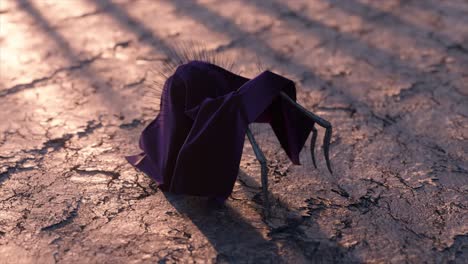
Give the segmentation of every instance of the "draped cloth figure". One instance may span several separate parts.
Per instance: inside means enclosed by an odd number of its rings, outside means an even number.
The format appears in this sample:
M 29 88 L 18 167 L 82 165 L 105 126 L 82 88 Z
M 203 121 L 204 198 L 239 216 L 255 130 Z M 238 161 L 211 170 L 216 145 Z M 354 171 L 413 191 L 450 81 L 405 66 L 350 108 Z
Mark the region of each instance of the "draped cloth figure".
M 178 67 L 173 75 L 167 79 L 162 90 L 159 115 L 142 131 L 139 144 L 143 152 L 137 155 L 126 157 L 129 162 L 155 180 L 163 191 L 190 195 L 227 198 L 231 193 L 237 177 L 248 125 L 254 122 L 270 124 L 283 149 L 294 164 L 299 164 L 299 154 L 315 124 L 296 108 L 290 107 L 290 102 L 280 96 L 281 91 L 296 101 L 296 91 L 294 83 L 288 79 L 269 71 L 265 71 L 252 79 L 242 77 L 213 64 L 199 61 L 192 61 Z

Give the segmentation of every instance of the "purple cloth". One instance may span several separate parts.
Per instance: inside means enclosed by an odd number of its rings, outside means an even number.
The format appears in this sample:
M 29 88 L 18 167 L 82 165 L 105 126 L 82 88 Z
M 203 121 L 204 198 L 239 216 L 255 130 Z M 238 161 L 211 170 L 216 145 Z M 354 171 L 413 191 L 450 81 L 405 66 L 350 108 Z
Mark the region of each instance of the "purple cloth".
M 250 123 L 257 122 L 270 123 L 281 145 L 294 164 L 299 164 L 299 154 L 313 127 L 313 122 L 278 95 L 282 90 L 296 101 L 296 92 L 294 83 L 290 80 L 267 70 L 250 80 L 212 64 L 198 61 L 192 61 L 177 68 L 175 72 L 165 83 L 161 97 L 160 113 L 142 132 L 140 139 L 141 154 L 127 157 L 130 163 L 156 181 L 162 190 L 180 194 L 226 198 L 231 194 L 238 172 L 247 128 Z

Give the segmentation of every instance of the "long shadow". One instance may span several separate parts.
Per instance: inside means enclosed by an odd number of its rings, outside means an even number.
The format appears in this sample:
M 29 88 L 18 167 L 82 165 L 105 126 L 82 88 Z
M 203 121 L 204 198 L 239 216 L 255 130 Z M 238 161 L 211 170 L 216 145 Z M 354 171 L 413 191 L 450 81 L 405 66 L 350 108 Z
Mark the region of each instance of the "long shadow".
M 176 12 L 192 18 L 196 20 L 211 31 L 229 35 L 232 40 L 232 42 L 221 49 L 229 47 L 240 42 L 252 41 L 256 44 L 246 47 L 265 60 L 266 63 L 273 63 L 278 65 L 280 69 L 290 73 L 297 73 L 308 74 L 309 77 L 327 82 L 316 75 L 309 66 L 296 61 L 290 61 L 280 55 L 278 51 L 273 48 L 265 41 L 254 36 L 237 25 L 231 20 L 220 15 L 200 4 L 190 1 L 176 0 L 166 1 L 166 2 L 173 5 L 177 8 Z
M 287 60 L 278 56 L 278 52 L 274 49 L 265 41 L 256 37 L 252 37 L 250 33 L 244 30 L 228 19 L 219 15 L 200 4 L 191 1 L 175 0 L 165 1 L 174 5 L 178 8 L 177 12 L 190 17 L 198 21 L 212 31 L 224 34 L 228 34 L 231 38 L 232 42 L 228 47 L 240 40 L 244 41 L 247 39 L 255 43 L 254 45 L 244 46 L 254 52 L 257 56 L 262 58 L 266 64 L 270 63 L 277 66 L 281 70 L 289 74 L 293 75 L 298 73 L 308 79 L 313 79 L 321 83 L 325 84 L 326 88 L 330 90 L 332 94 L 338 94 L 344 99 L 353 107 L 359 107 L 369 112 L 374 113 L 373 108 L 363 101 L 358 99 L 343 87 L 338 87 L 338 85 L 329 81 L 316 74 L 310 66 L 299 61 Z M 385 122 L 384 118 L 379 117 L 374 114 L 369 116 L 377 122 Z M 259 9 L 262 4 L 256 5 Z M 249 37 L 244 39 L 243 35 Z M 246 1 L 246 4 L 253 4 Z M 347 46 L 342 48 L 348 49 Z
M 68 61 L 71 66 L 58 69 L 51 75 L 52 77 L 57 73 L 66 70 L 80 69 L 80 76 L 85 77 L 85 80 L 92 86 L 97 84 L 101 85 L 105 83 L 105 80 L 96 75 L 85 67 L 88 64 L 98 58 L 98 56 L 90 59 L 80 59 L 75 50 L 71 47 L 69 43 L 47 20 L 36 6 L 28 0 L 18 0 L 17 2 L 19 7 L 35 20 L 35 24 L 43 33 L 54 41 L 62 56 Z M 107 105 L 117 111 L 120 107 L 115 100 L 117 99 L 115 91 L 111 89 L 105 89 L 106 96 L 101 96 L 101 99 L 105 101 Z
M 170 194 L 171 193 L 164 193 L 165 197 L 179 213 L 188 217 L 215 249 L 217 253 L 217 257 L 216 262 L 241 263 L 272 263 L 276 259 L 280 258 L 277 246 L 272 242 L 265 239 L 261 233 L 236 210 L 228 205 L 223 208 L 216 208 L 212 205 L 204 198 Z
M 50 37 L 57 45 L 61 51 L 62 55 L 66 57 L 66 59 L 74 63 L 80 60 L 79 58 L 69 44 L 61 34 L 56 31 L 42 14 L 40 10 L 32 3 L 28 0 L 18 0 L 17 2 L 19 7 L 37 22 L 34 25 L 38 27 Z
M 192 1 L 185 1 L 175 0 L 166 2 L 178 7 L 178 11 L 186 15 L 195 19 L 212 31 L 229 35 L 234 43 L 245 36 L 250 37 L 250 34 L 234 24 L 231 20 L 227 19 Z M 107 11 L 108 15 L 112 18 L 128 31 L 139 36 L 142 41 L 153 46 L 153 50 L 160 52 L 159 48 L 166 50 L 173 55 L 173 48 L 163 40 L 152 33 L 152 31 L 137 19 L 132 17 L 123 9 L 115 4 L 110 0 L 88 0 L 93 2 L 98 6 Z M 257 44 L 247 47 L 250 49 L 267 63 L 279 65 L 280 69 L 291 74 L 300 73 L 308 78 L 312 78 L 324 83 L 328 83 L 328 81 L 313 73 L 313 70 L 308 66 L 296 61 L 286 61 L 284 58 L 278 57 L 278 51 L 275 50 L 263 40 L 255 38 L 251 40 Z M 337 92 L 342 94 L 353 104 L 359 104 L 369 108 L 364 102 L 356 100 L 343 89 L 338 89 L 334 87 L 329 87 Z M 273 63 L 278 61 L 282 63 Z
M 326 87 L 334 94 L 339 94 L 352 105 L 374 113 L 373 108 L 363 101 L 358 99 L 345 88 L 330 82 L 314 73 L 311 67 L 299 61 L 285 60 L 277 60 L 277 54 L 278 52 L 262 39 L 251 37 L 249 33 L 242 29 L 227 18 L 221 16 L 202 5 L 194 2 L 188 2 L 180 0 L 166 1 L 176 6 L 179 13 L 191 17 L 213 31 L 224 34 L 229 34 L 230 37 L 235 40 L 245 36 L 249 36 L 249 40 L 256 44 L 246 47 L 259 56 L 275 63 L 282 70 L 288 73 L 300 73 L 327 85 Z M 379 71 L 385 72 L 396 75 L 403 79 L 412 78 L 427 74 L 407 65 L 397 57 L 384 50 L 370 46 L 351 34 L 339 31 L 324 24 L 299 14 L 286 5 L 274 0 L 274 5 L 269 4 L 271 1 L 266 2 L 256 2 L 255 7 L 264 11 L 270 15 L 283 17 L 286 15 L 300 22 L 305 35 L 315 28 L 319 29 L 336 36 L 342 39 L 336 48 L 358 59 L 366 58 L 368 61 L 377 59 L 379 66 Z M 371 116 L 380 122 L 383 119 L 372 114 Z M 253 5 L 250 1 L 242 0 L 247 5 Z M 320 36 L 323 38 L 327 36 Z
M 375 109 L 363 100 L 360 100 L 346 89 L 321 77 L 314 73 L 311 67 L 299 61 L 285 60 L 278 60 L 276 51 L 265 41 L 255 37 L 251 37 L 249 33 L 241 28 L 230 20 L 222 16 L 202 5 L 196 2 L 179 0 L 165 1 L 177 7 L 177 12 L 190 17 L 198 21 L 210 30 L 223 34 L 227 34 L 234 40 L 248 36 L 250 41 L 256 44 L 245 47 L 252 51 L 260 57 L 269 59 L 282 70 L 289 74 L 300 73 L 305 74 L 309 77 L 316 80 L 320 83 L 326 84 L 326 88 L 330 90 L 332 95 L 337 95 L 345 100 L 354 108 L 367 114 L 366 118 L 374 122 L 382 124 L 382 131 L 396 123 L 399 118 L 412 113 L 404 112 L 399 113 L 396 118 L 385 116 L 380 116 L 376 113 Z M 288 6 L 278 1 L 252 1 L 240 0 L 247 5 L 253 5 L 255 2 L 255 7 L 275 17 L 281 17 L 288 16 L 301 23 L 304 34 L 307 34 L 315 28 L 335 35 L 341 39 L 336 48 L 358 59 L 377 60 L 375 67 L 380 71 L 399 76 L 403 80 L 422 78 L 433 81 L 439 77 L 430 73 L 426 73 L 408 65 L 399 58 L 392 54 L 384 50 L 371 46 L 349 33 L 339 31 L 318 21 L 309 18 L 300 14 L 293 10 Z M 399 131 L 413 139 L 419 137 L 410 128 L 398 127 Z M 421 90 L 430 92 L 432 85 L 422 85 Z M 395 105 L 400 102 L 389 101 L 390 105 Z M 416 94 L 416 89 L 407 93 L 410 94 Z M 296 24 L 290 25 L 291 29 L 295 29 Z M 343 78 L 340 80 L 346 82 Z
M 301 29 L 304 34 L 312 33 L 313 35 L 318 33 L 313 29 L 319 29 L 326 33 L 321 35 L 322 39 L 326 35 L 333 35 L 343 41 L 334 42 L 335 48 L 340 51 L 344 52 L 348 55 L 357 59 L 365 59 L 373 65 L 379 67 L 378 71 L 390 74 L 400 74 L 408 76 L 399 76 L 405 78 L 412 76 L 424 75 L 427 74 L 410 65 L 411 61 L 402 61 L 397 55 L 376 46 L 370 45 L 358 37 L 350 33 L 341 31 L 320 21 L 304 15 L 292 9 L 288 5 L 276 0 L 272 0 L 267 2 L 260 1 L 256 1 L 256 7 L 263 10 L 268 14 L 279 18 L 286 17 L 297 21 L 302 25 Z M 251 3 L 245 0 L 240 0 L 247 4 Z M 299 25 L 293 25 L 297 28 Z M 289 22 L 283 21 L 287 24 Z
M 433 83 L 438 82 L 441 84 L 447 82 L 430 72 L 424 72 L 407 64 L 408 62 L 403 61 L 398 57 L 386 51 L 374 46 L 370 46 L 358 38 L 349 33 L 343 32 L 339 32 L 321 22 L 314 20 L 295 11 L 285 4 L 277 0 L 269 1 L 257 1 L 255 7 L 264 11 L 268 14 L 281 17 L 285 15 L 294 19 L 303 24 L 302 28 L 304 33 L 310 32 L 315 27 L 330 33 L 336 33 L 343 41 L 336 45 L 338 49 L 358 59 L 365 58 L 369 61 L 375 59 L 382 62 L 374 64 L 379 67 L 378 71 L 385 72 L 390 74 L 397 75 L 403 80 L 418 78 L 429 80 Z M 364 102 L 358 100 L 345 89 L 331 86 L 326 88 L 333 89 L 350 101 L 350 103 L 359 102 L 359 106 L 363 107 L 372 114 L 368 117 L 383 122 L 383 128 L 397 122 L 394 118 L 381 117 L 376 115 L 373 108 Z M 413 138 L 418 137 L 408 128 L 399 127 L 400 131 Z M 421 86 L 421 91 L 429 91 L 433 86 L 429 84 Z M 413 91 L 409 91 L 407 97 L 414 95 Z M 247 5 L 252 3 L 246 0 L 241 0 Z M 289 62 L 302 68 L 300 64 L 293 62 Z M 398 118 L 407 113 L 399 113 Z M 357 50 L 363 54 L 368 53 L 364 56 L 361 56 Z M 389 64 L 393 65 L 391 68 L 384 65 Z M 394 103 L 390 101 L 390 104 L 398 105 L 398 102 Z M 175 4 L 181 0 L 174 0 Z M 315 75 L 314 78 L 321 79 Z M 401 24 L 402 28 L 406 24 Z M 290 25 L 292 29 L 294 25 Z M 353 3 L 357 1 L 353 0 Z M 288 23 L 286 20 L 284 23 Z
M 94 4 L 100 9 L 101 9 L 111 18 L 118 24 L 125 29 L 133 34 L 137 35 L 140 41 L 149 45 L 156 51 L 171 55 L 176 53 L 172 45 L 168 44 L 165 40 L 155 35 L 152 30 L 134 18 L 124 9 L 115 4 L 110 0 L 87 0 Z
M 468 2 L 465 1 L 465 2 L 461 4 L 465 4 L 465 5 L 464 9 L 459 7 L 459 6 L 456 7 L 446 4 L 450 1 L 417 1 L 417 4 L 424 8 L 428 11 L 432 11 L 435 13 L 439 13 L 436 11 L 446 11 L 452 14 L 456 14 L 458 16 L 463 16 L 468 17 Z
M 357 257 L 333 241 L 324 242 L 323 236 L 319 229 L 314 230 L 315 237 L 309 237 L 301 230 L 300 225 L 307 221 L 313 221 L 312 218 L 304 217 L 300 219 L 285 221 L 284 225 L 273 229 L 269 228 L 268 239 L 263 236 L 248 220 L 229 204 L 222 208 L 212 207 L 205 198 L 191 197 L 164 193 L 167 199 L 178 212 L 188 217 L 210 242 L 218 254 L 217 261 L 232 263 L 279 263 L 292 261 L 282 257 L 276 242 L 284 241 L 290 250 L 297 250 L 296 254 L 300 254 L 310 263 L 361 263 Z M 278 197 L 270 195 L 271 201 L 276 201 L 272 210 L 276 210 L 278 215 L 291 211 Z M 252 177 L 241 170 L 238 177 L 252 181 Z M 251 193 L 251 190 L 244 190 Z
M 295 11 L 285 4 L 277 0 L 270 0 L 271 5 L 261 3 L 256 6 L 273 15 L 281 16 L 283 14 L 296 20 L 305 26 L 304 32 L 307 32 L 314 28 L 319 28 L 331 33 L 337 32 L 340 38 L 346 40 L 337 45 L 338 49 L 357 59 L 364 59 L 368 62 L 374 61 L 372 65 L 378 67 L 378 71 L 399 76 L 403 80 L 410 80 L 415 78 L 424 78 L 434 83 L 434 79 L 441 84 L 447 82 L 442 80 L 431 72 L 421 70 L 414 66 L 411 60 L 404 61 L 395 54 L 377 47 L 368 45 L 364 41 L 349 33 L 339 31 L 319 21 L 303 15 Z M 330 3 L 332 6 L 350 14 L 358 16 L 369 23 L 373 23 L 383 27 L 388 25 L 388 23 L 393 23 L 399 29 L 411 29 L 419 34 L 425 35 L 439 46 L 446 48 L 457 44 L 455 39 L 444 33 L 430 30 L 404 20 L 393 14 L 362 3 L 356 0 L 323 0 Z M 404 33 L 404 30 L 393 30 L 392 33 L 401 35 L 405 35 L 415 41 L 415 47 L 431 47 L 424 41 L 420 41 L 409 33 Z M 444 46 L 444 39 L 454 42 L 448 46 Z M 376 19 L 379 15 L 387 19 Z M 425 91 L 431 88 L 424 88 Z M 425 87 L 430 87 L 430 85 L 425 85 Z M 461 49 L 466 49 L 462 46 Z
M 369 4 L 361 3 L 360 1 L 352 0 L 325 0 L 337 8 L 349 14 L 358 16 L 369 23 L 375 24 L 384 27 L 388 27 L 388 25 L 392 23 L 392 27 L 397 27 L 405 29 L 409 29 L 415 32 L 430 35 L 439 43 L 446 40 L 452 42 L 456 42 L 453 37 L 439 31 L 433 31 L 413 23 L 410 21 L 406 21 L 393 13 L 388 11 L 378 9 Z M 396 34 L 403 35 L 416 41 L 418 46 L 428 46 L 424 41 L 418 41 L 413 37 L 411 33 L 406 33 L 401 30 L 397 31 L 392 29 L 392 33 Z M 427 9 L 431 9 L 427 5 L 426 1 L 421 1 L 418 5 L 426 6 Z

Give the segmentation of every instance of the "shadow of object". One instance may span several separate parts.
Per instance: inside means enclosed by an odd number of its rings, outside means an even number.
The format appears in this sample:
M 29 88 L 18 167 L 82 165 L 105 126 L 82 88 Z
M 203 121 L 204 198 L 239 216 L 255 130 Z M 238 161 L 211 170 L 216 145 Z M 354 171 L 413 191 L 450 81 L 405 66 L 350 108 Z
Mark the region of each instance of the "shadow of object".
M 431 30 L 431 28 L 419 25 L 398 14 L 398 9 L 395 11 L 380 9 L 369 3 L 365 3 L 355 0 L 346 1 L 342 0 L 324 0 L 335 8 L 337 8 L 350 15 L 359 17 L 368 23 L 378 26 L 384 29 L 393 28 L 392 33 L 398 36 L 399 35 L 411 38 L 415 41 L 417 41 L 417 47 L 430 47 L 429 43 L 415 39 L 414 34 L 426 35 L 433 39 L 439 43 L 445 42 L 452 43 L 457 42 L 452 36 L 441 30 Z M 429 1 L 422 1 L 417 3 L 417 4 L 421 9 L 436 15 L 441 11 L 437 9 L 439 8 L 446 9 L 441 6 L 437 7 L 437 3 L 429 3 Z M 414 3 L 399 3 L 400 8 L 406 5 L 416 4 Z M 448 12 L 452 13 L 457 11 L 452 9 Z
M 165 192 L 164 194 L 171 205 L 181 214 L 187 216 L 209 241 L 217 252 L 216 263 L 269 263 L 278 262 L 279 255 L 277 246 L 273 242 L 268 240 L 236 210 L 228 204 L 220 208 L 213 205 L 205 198 L 180 195 L 177 195 Z
M 169 193 L 163 193 L 169 202 L 180 214 L 187 216 L 208 240 L 218 253 L 216 262 L 225 263 L 347 263 L 362 263 L 347 249 L 342 247 L 335 242 L 325 238 L 314 221 L 314 216 L 289 217 L 291 210 L 281 200 L 270 193 L 270 202 L 272 202 L 272 214 L 271 218 L 266 219 L 258 213 L 262 211 L 261 190 L 255 187 L 241 185 L 241 191 L 251 192 L 251 197 L 248 210 L 243 210 L 244 205 L 249 202 L 249 199 L 229 199 L 224 207 L 213 206 L 206 198 L 176 195 Z M 249 182 L 254 182 L 251 176 L 241 170 L 238 177 Z M 257 227 L 253 225 L 256 221 L 251 219 L 264 219 L 255 223 L 259 226 L 265 226 L 262 234 L 262 227 Z M 307 233 L 314 233 L 314 237 L 310 237 L 304 232 L 304 228 L 309 229 Z M 275 226 L 272 221 L 283 223 Z
M 176 52 L 173 47 L 169 44 L 163 39 L 155 35 L 151 29 L 134 18 L 123 8 L 114 3 L 110 0 L 89 0 L 94 4 L 103 11 L 118 24 L 122 27 L 136 35 L 140 41 L 149 45 L 156 51 L 162 52 L 166 54 L 175 54 Z
M 96 72 L 85 67 L 101 57 L 100 53 L 84 60 L 80 55 L 83 51 L 78 50 L 72 46 L 68 40 L 55 28 L 51 24 L 38 7 L 31 0 L 18 0 L 17 3 L 19 8 L 30 16 L 34 22 L 34 24 L 42 33 L 55 43 L 57 50 L 64 59 L 68 62 L 69 66 L 63 67 L 56 70 L 48 77 L 42 78 L 44 79 L 51 78 L 63 71 L 67 71 L 78 70 L 80 78 L 82 78 L 92 87 L 96 87 L 101 90 L 102 95 L 100 97 L 109 109 L 111 109 L 116 112 L 120 112 L 121 107 L 124 103 L 121 99 L 120 95 L 108 84 L 108 81 Z M 9 93 L 17 92 L 34 87 L 34 81 L 30 84 L 14 86 Z

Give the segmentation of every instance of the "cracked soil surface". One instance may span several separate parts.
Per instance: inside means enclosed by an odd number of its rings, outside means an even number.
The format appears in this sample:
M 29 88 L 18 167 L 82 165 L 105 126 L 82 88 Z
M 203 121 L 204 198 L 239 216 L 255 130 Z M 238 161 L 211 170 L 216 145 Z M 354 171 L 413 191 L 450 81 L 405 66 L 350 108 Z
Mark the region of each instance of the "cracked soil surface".
M 97 0 L 27 1 L 1 0 L 0 5 L 0 245 L 0 263 L 378 263 L 462 263 L 468 259 L 468 4 L 465 0 L 387 1 L 356 0 L 238 1 L 212 0 L 195 1 L 173 0 Z M 158 101 L 150 96 L 152 79 L 173 45 L 183 41 L 203 43 L 219 56 L 234 58 L 237 72 L 249 77 L 256 76 L 256 59 L 297 82 L 298 99 L 302 105 L 331 122 L 334 127 L 331 156 L 334 174 L 330 176 L 317 146 L 318 169 L 313 169 L 308 146 L 303 150 L 301 166 L 292 165 L 266 127 L 256 129 L 258 140 L 268 159 L 272 213 L 268 218 L 263 214 L 260 188 L 260 168 L 249 145 L 245 145 L 239 178 L 225 208 L 210 208 L 204 199 L 163 194 L 150 179 L 130 166 L 123 156 L 137 153 L 139 132 L 157 115 Z

